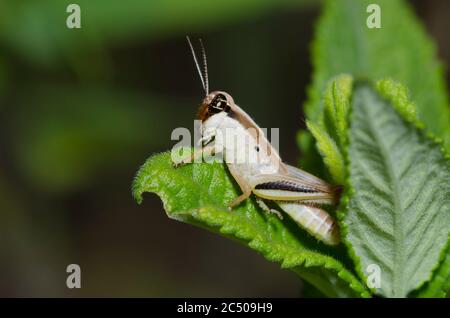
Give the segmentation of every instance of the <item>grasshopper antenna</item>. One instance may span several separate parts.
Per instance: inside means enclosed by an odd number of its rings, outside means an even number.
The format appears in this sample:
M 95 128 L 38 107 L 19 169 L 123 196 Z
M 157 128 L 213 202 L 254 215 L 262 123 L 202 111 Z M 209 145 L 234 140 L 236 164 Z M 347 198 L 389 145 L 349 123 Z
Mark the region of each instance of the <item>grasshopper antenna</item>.
M 199 75 L 201 80 L 202 85 L 206 95 L 208 95 L 208 91 L 207 74 L 206 76 L 206 80 L 205 82 L 204 76 L 202 72 L 196 56 L 194 48 L 190 40 L 189 36 L 186 36 L 186 38 L 190 47 L 191 52 L 197 69 Z M 204 62 L 206 62 L 206 57 L 202 42 L 200 41 L 202 47 L 202 51 L 204 60 Z M 204 67 L 204 68 L 207 72 L 207 68 L 205 63 Z
M 201 39 L 199 39 L 200 45 L 201 45 L 203 61 L 204 71 L 205 90 L 207 96 L 209 93 L 209 88 L 208 71 L 207 64 L 206 51 L 204 47 L 203 43 Z

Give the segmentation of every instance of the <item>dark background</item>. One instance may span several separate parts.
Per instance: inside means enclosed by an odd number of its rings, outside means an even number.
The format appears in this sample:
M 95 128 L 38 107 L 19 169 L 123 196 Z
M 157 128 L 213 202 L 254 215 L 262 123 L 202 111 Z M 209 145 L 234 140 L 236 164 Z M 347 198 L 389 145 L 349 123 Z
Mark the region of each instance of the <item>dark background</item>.
M 167 218 L 158 197 L 147 193 L 140 207 L 132 199 L 130 188 L 135 172 L 149 155 L 172 148 L 170 133 L 176 127 L 191 127 L 203 92 L 185 38 L 186 34 L 203 39 L 207 50 L 211 89 L 225 89 L 263 127 L 280 127 L 280 152 L 285 161 L 295 164 L 300 154 L 295 141 L 297 129 L 304 127 L 301 108 L 311 73 L 309 46 L 320 7 L 316 1 L 269 0 L 189 1 L 74 1 L 81 6 L 82 30 L 68 30 L 65 25 L 67 1 L 0 1 L 0 296 L 88 296 L 179 296 L 218 297 L 305 296 L 301 282 L 296 275 L 269 262 L 251 250 L 219 236 Z M 411 1 L 427 30 L 437 43 L 439 57 L 447 66 L 450 60 L 450 1 Z M 69 291 L 66 286 L 66 266 L 72 263 L 80 264 L 82 271 L 82 289 Z

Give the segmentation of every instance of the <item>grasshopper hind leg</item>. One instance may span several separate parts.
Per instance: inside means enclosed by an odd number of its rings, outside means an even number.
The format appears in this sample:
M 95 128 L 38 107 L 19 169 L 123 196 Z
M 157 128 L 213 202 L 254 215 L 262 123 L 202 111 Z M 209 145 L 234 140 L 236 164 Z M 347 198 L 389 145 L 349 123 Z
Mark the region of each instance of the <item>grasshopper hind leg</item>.
M 229 210 L 231 210 L 245 200 L 251 195 L 251 189 L 245 189 L 243 193 L 232 201 L 228 206 Z
M 249 198 L 252 193 L 252 189 L 251 187 L 246 181 L 238 172 L 236 168 L 233 164 L 228 164 L 228 168 L 235 181 L 236 181 L 239 187 L 242 192 L 242 194 L 233 200 L 228 206 L 229 210 L 231 210 L 242 202 L 248 198 Z

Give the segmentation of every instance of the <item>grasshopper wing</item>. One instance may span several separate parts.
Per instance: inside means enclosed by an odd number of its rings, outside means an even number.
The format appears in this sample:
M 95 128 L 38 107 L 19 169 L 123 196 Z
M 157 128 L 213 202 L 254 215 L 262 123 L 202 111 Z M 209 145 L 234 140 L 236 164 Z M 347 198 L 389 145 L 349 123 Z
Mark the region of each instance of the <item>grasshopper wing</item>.
M 298 201 L 307 203 L 328 204 L 332 204 L 336 202 L 336 195 L 337 189 L 318 178 L 299 169 L 283 163 L 285 169 L 280 169 L 280 173 L 268 174 L 262 174 L 252 177 L 251 184 L 253 193 L 257 196 L 265 199 L 277 201 Z

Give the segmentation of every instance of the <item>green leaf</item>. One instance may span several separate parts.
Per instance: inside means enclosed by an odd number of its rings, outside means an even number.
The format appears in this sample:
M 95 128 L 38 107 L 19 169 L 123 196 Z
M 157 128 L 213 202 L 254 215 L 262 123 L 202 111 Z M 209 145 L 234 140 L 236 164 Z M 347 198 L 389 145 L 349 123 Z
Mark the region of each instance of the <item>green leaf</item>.
M 378 82 L 378 89 L 391 97 L 392 103 L 384 99 L 368 85 L 357 86 L 353 98 L 348 152 L 350 164 L 349 169 L 350 194 L 348 206 L 348 210 L 343 217 L 343 231 L 347 245 L 355 259 L 359 274 L 364 277 L 364 271 L 373 263 L 381 268 L 381 287 L 377 292 L 384 296 L 393 297 L 404 297 L 430 280 L 438 266 L 449 235 L 450 225 L 448 216 L 450 212 L 450 171 L 448 162 L 441 150 L 440 145 L 426 136 L 415 118 L 412 104 L 405 99 L 403 87 L 387 82 Z
M 417 296 L 422 298 L 439 297 L 443 298 L 447 295 L 450 289 L 450 239 L 447 244 L 448 247 L 445 250 L 443 254 L 443 259 L 440 265 L 435 272 L 431 281 L 426 284 L 418 291 Z
M 162 199 L 167 215 L 172 219 L 200 226 L 237 240 L 264 255 L 268 260 L 280 263 L 282 267 L 291 269 L 326 295 L 333 297 L 347 297 L 366 296 L 370 295 L 362 283 L 335 258 L 341 257 L 337 250 L 327 247 L 310 237 L 292 221 L 287 217 L 280 221 L 273 213 L 269 215 L 258 208 L 253 199 L 249 199 L 232 211 L 228 211 L 227 204 L 239 194 L 232 179 L 222 164 L 214 163 L 193 164 L 174 169 L 171 164 L 170 153 L 163 153 L 152 157 L 141 167 L 133 183 L 133 195 L 140 204 L 143 192 L 152 192 L 158 194 Z
M 324 111 L 323 124 L 329 133 L 339 146 L 340 150 L 343 148 L 347 141 L 348 118 L 347 117 L 350 106 L 350 100 L 353 88 L 353 77 L 347 74 L 343 74 L 338 76 L 329 83 L 327 87 L 324 99 Z
M 338 184 L 344 184 L 346 175 L 345 173 L 344 152 L 344 145 L 347 143 L 348 117 L 350 99 L 352 91 L 353 80 L 351 76 L 344 74 L 337 77 L 329 82 L 325 94 L 324 101 L 323 116 L 319 116 L 318 123 L 307 121 L 307 126 L 310 131 L 316 140 L 317 149 L 324 159 L 324 162 L 334 182 Z
M 390 79 L 379 80 L 376 84 L 376 89 L 379 94 L 390 102 L 403 118 L 409 122 L 413 123 L 419 128 L 423 129 L 423 124 L 418 120 L 417 116 L 416 105 L 410 101 L 409 93 L 407 87 L 400 83 L 394 81 Z
M 355 1 L 351 0 L 327 0 L 324 6 L 324 11 L 317 26 L 315 40 L 312 47 L 312 54 L 314 71 L 312 84 L 309 90 L 309 100 L 305 107 L 307 118 L 315 122 L 322 112 L 321 100 L 327 81 L 337 74 L 349 73 L 356 79 L 366 78 L 374 82 L 379 79 L 390 77 L 405 84 L 410 90 L 411 96 L 417 106 L 418 117 L 435 136 L 442 138 L 447 149 L 450 149 L 450 110 L 442 65 L 436 60 L 436 48 L 425 32 L 423 27 L 405 2 L 401 0 L 380 0 L 375 2 L 381 7 L 381 29 L 369 29 L 366 25 L 366 20 L 370 14 L 366 12 L 366 7 L 374 1 L 368 0 Z
M 424 126 L 417 118 L 416 106 L 409 100 L 409 92 L 405 86 L 388 79 L 377 81 L 376 86 L 377 92 L 392 103 L 397 111 L 406 119 L 422 130 Z M 450 285 L 450 261 L 449 248 L 443 250 L 442 257 L 441 256 L 442 261 L 438 268 L 433 275 L 431 280 L 416 293 L 418 297 L 445 297 Z M 427 135 L 438 143 L 442 140 L 436 138 L 433 134 L 429 133 Z M 450 239 L 447 244 L 450 245 Z
M 322 156 L 325 163 L 334 182 L 338 184 L 343 184 L 345 179 L 345 168 L 344 159 L 335 141 L 324 129 L 324 128 L 309 121 L 307 121 L 307 127 L 312 134 L 316 140 L 316 145 L 319 152 Z

